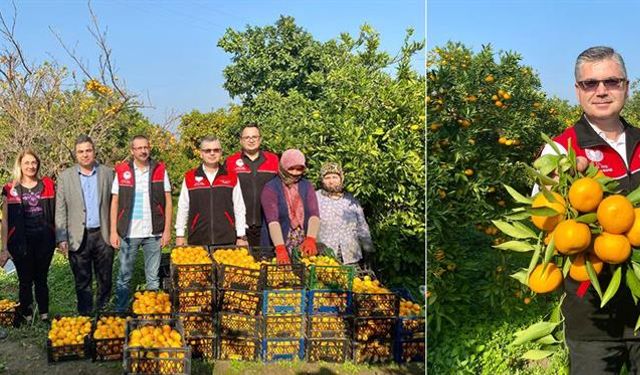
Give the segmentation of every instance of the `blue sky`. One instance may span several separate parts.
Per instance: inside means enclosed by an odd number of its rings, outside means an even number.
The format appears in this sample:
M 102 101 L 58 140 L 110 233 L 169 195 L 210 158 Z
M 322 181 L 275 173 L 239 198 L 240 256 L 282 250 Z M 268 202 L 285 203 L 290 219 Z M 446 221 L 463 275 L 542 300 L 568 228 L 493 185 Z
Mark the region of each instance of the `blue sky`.
M 407 28 L 414 27 L 416 40 L 425 40 L 425 3 L 419 0 L 322 0 L 304 1 L 300 0 L 156 1 L 95 1 L 91 4 L 102 26 L 107 28 L 107 40 L 111 48 L 118 71 L 117 75 L 125 81 L 127 88 L 153 107 L 142 110 L 153 122 L 162 123 L 170 113 L 184 113 L 192 110 L 209 111 L 226 105 L 232 101 L 223 87 L 222 69 L 229 63 L 229 56 L 215 45 L 227 28 L 242 30 L 248 25 L 273 25 L 281 14 L 295 17 L 297 24 L 313 34 L 317 40 L 326 41 L 345 31 L 357 36 L 360 24 L 368 23 L 381 34 L 381 48 L 395 55 L 399 50 Z M 63 65 L 77 70 L 49 29 L 54 29 L 68 45 L 72 46 L 94 72 L 98 71 L 98 50 L 87 28 L 90 18 L 86 1 L 56 0 L 42 1 L 17 1 L 18 15 L 16 34 L 29 60 L 35 62 L 54 59 Z M 7 18 L 12 15 L 11 1 L 0 0 L 0 9 Z M 415 69 L 423 69 L 424 58 L 422 54 L 414 59 Z
M 485 44 L 491 44 L 495 50 L 516 51 L 522 55 L 524 64 L 532 66 L 541 78 L 543 89 L 547 93 L 576 103 L 575 96 L 573 72 L 576 57 L 586 48 L 596 45 L 608 45 L 619 51 L 624 58 L 630 80 L 637 80 L 640 76 L 640 47 L 637 36 L 637 18 L 640 13 L 640 2 L 614 0 L 610 1 L 532 0 L 497 1 L 479 0 L 429 0 L 427 6 L 427 49 L 444 44 L 449 40 L 462 42 L 477 51 Z

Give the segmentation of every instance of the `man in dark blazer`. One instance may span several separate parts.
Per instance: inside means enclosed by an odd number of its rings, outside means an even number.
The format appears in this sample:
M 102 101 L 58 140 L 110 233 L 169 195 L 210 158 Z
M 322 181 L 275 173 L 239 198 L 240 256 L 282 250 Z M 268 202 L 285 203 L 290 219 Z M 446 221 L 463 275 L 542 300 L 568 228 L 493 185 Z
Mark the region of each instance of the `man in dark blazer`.
M 114 169 L 97 163 L 94 143 L 89 136 L 82 135 L 75 141 L 75 154 L 77 163 L 61 173 L 57 181 L 55 222 L 58 247 L 64 255 L 68 255 L 75 282 L 78 312 L 82 315 L 89 315 L 93 313 L 92 269 L 95 270 L 98 288 L 95 307 L 100 311 L 109 300 L 112 286 L 112 271 L 114 251 L 110 244 L 110 219 L 111 187 L 114 177 Z

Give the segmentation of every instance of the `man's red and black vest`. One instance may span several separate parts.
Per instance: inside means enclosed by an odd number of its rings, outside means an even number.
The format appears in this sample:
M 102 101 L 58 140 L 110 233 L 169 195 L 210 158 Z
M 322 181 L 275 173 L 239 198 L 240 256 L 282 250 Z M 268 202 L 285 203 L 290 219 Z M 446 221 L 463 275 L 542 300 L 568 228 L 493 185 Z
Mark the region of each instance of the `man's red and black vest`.
M 563 302 L 562 307 L 565 320 L 565 331 L 566 337 L 576 340 L 601 340 L 640 339 L 640 336 L 635 336 L 633 332 L 640 310 L 635 305 L 628 287 L 623 282 L 617 293 L 604 308 L 600 309 L 600 299 L 593 287 L 589 286 L 584 296 L 580 297 L 578 291 L 582 284 L 568 277 L 564 281 L 566 296 Z M 615 179 L 619 183 L 619 187 L 625 194 L 640 186 L 640 129 L 633 127 L 621 118 L 626 139 L 626 155 L 628 163 L 628 168 L 620 155 L 603 139 L 599 136 L 589 124 L 584 116 L 572 127 L 569 128 L 553 140 L 567 149 L 572 148 L 578 156 L 586 157 L 590 162 L 596 166 L 607 176 Z M 602 290 L 606 290 L 612 275 L 609 268 L 605 267 L 598 278 Z
M 3 188 L 3 194 L 6 198 L 8 214 L 7 250 L 14 257 L 19 257 L 26 254 L 26 237 L 24 221 L 24 209 L 22 199 L 22 190 L 21 185 L 14 186 L 13 182 L 9 182 Z M 46 248 L 52 251 L 55 247 L 55 227 L 54 223 L 55 213 L 55 185 L 52 179 L 48 177 L 42 178 L 43 188 L 40 199 L 38 203 L 43 209 L 43 218 L 44 224 L 42 241 L 46 244 Z
M 133 162 L 132 160 L 115 165 L 115 172 L 119 187 L 118 200 L 117 233 L 120 237 L 125 238 L 129 236 L 130 227 L 135 195 L 135 175 Z M 165 213 L 164 211 L 166 203 L 164 185 L 164 179 L 166 168 L 164 163 L 155 161 L 150 158 L 149 163 L 150 176 L 149 181 L 149 189 L 152 226 L 152 235 L 158 236 L 163 234 L 165 222 Z
M 200 167 L 190 170 L 185 175 L 185 183 L 188 190 L 189 198 L 188 233 L 188 244 L 193 245 L 225 245 L 235 243 L 236 239 L 235 221 L 232 190 L 237 184 L 237 175 L 228 172 L 221 164 L 212 184 L 208 181 L 202 165 Z
M 226 159 L 225 163 L 227 170 L 237 175 L 239 180 L 246 208 L 246 222 L 248 226 L 260 226 L 262 222 L 261 192 L 265 184 L 273 178 L 278 172 L 279 159 L 277 155 L 273 153 L 265 151 L 260 151 L 258 158 L 255 162 L 251 163 L 247 156 L 242 152 L 237 152 Z

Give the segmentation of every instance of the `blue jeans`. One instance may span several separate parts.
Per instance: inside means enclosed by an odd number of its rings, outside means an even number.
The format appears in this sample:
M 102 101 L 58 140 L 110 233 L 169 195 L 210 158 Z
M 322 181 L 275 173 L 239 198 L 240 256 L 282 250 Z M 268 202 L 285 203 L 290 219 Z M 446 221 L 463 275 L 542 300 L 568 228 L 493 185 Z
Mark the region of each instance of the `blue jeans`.
M 120 266 L 116 284 L 116 311 L 121 312 L 128 310 L 129 300 L 129 284 L 132 277 L 136 254 L 141 245 L 144 253 L 144 263 L 146 283 L 146 289 L 155 290 L 159 288 L 159 276 L 158 276 L 161 258 L 161 237 L 147 237 L 145 238 L 121 238 L 119 254 Z

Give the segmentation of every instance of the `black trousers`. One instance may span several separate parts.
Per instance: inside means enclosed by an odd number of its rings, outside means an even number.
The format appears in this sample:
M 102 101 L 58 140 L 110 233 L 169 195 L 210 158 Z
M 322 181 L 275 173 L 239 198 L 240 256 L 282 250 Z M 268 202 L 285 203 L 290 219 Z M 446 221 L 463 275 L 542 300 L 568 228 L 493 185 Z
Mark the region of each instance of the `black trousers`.
M 44 234 L 40 235 L 26 235 L 26 250 L 24 254 L 17 256 L 12 255 L 19 281 L 19 291 L 20 313 L 23 315 L 32 315 L 33 292 L 35 288 L 35 298 L 38 308 L 40 314 L 48 313 L 49 307 L 49 291 L 47 282 L 49 267 L 55 250 L 42 241 Z
M 97 281 L 97 291 L 96 304 L 97 310 L 101 310 L 105 306 L 109 299 L 112 287 L 112 271 L 114 255 L 114 251 L 112 247 L 105 242 L 102 238 L 101 232 L 98 228 L 97 230 L 86 230 L 83 242 L 79 249 L 74 252 L 69 252 L 69 259 L 72 271 L 74 275 L 77 300 L 77 306 L 79 314 L 84 315 L 91 315 L 93 312 L 93 305 L 92 274 L 95 273 Z
M 566 342 L 569 349 L 570 369 L 570 374 L 590 375 L 603 374 L 619 374 L 623 365 L 626 364 L 630 374 L 640 374 L 640 340 L 600 341 L 584 341 L 574 340 L 567 338 Z
M 246 231 L 247 238 L 249 246 L 260 246 L 261 234 L 262 227 L 260 226 L 249 226 Z

